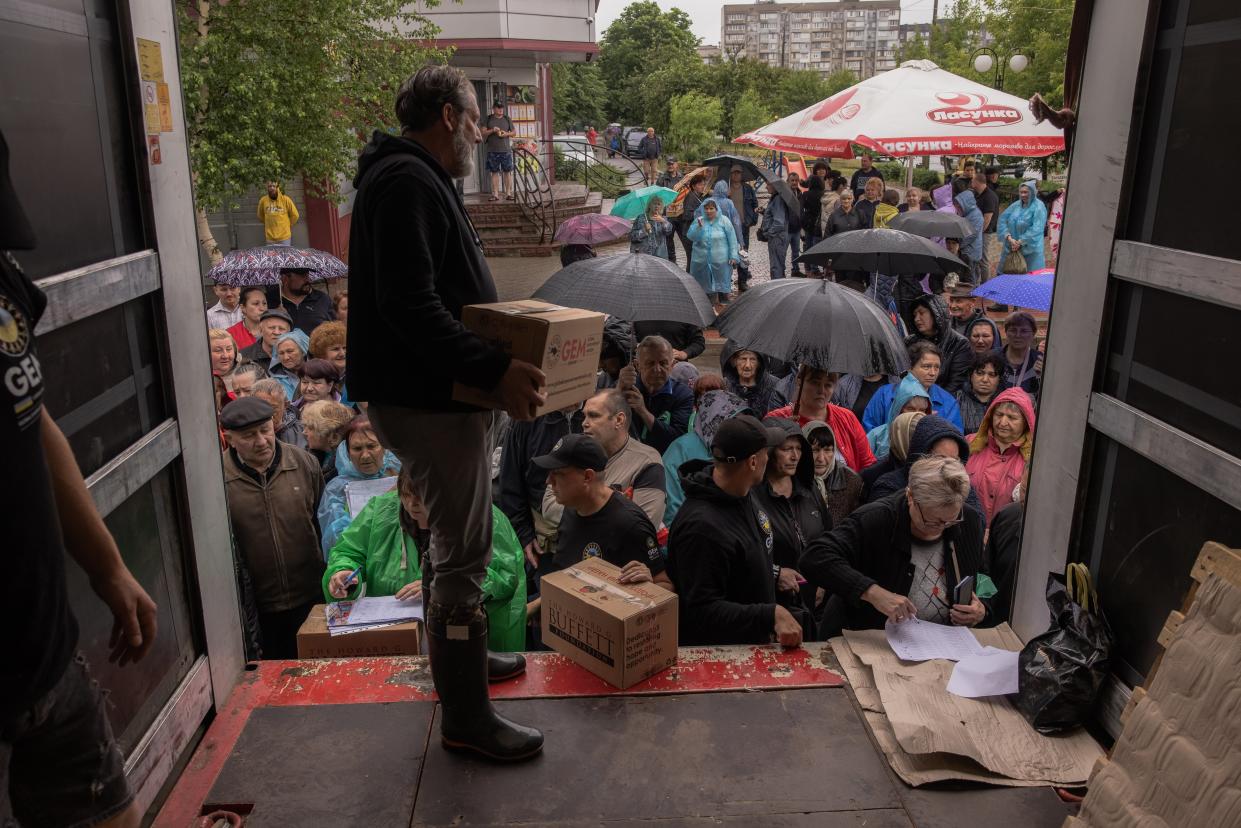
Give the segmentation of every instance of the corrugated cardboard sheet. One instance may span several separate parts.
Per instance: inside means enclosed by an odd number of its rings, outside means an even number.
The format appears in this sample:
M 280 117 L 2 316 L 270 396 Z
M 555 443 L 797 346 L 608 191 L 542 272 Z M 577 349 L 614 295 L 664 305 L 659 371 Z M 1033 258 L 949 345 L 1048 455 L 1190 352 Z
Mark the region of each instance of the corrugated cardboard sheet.
M 1037 733 L 1004 697 L 969 699 L 947 693 L 946 686 L 954 663 L 940 660 L 917 663 L 900 662 L 887 643 L 883 631 L 845 631 L 845 637 L 831 643 L 872 728 L 894 771 L 912 786 L 953 779 L 1012 785 L 1082 784 L 1102 750 L 1083 730 L 1054 738 Z M 1021 641 L 1006 624 L 993 630 L 974 630 L 981 644 L 1013 650 L 1021 649 Z
M 1075 826 L 1212 826 L 1241 826 L 1241 589 L 1217 574 L 1206 576 L 1183 622 L 1170 640 L 1144 696 L 1130 711 L 1111 758 L 1094 775 Z

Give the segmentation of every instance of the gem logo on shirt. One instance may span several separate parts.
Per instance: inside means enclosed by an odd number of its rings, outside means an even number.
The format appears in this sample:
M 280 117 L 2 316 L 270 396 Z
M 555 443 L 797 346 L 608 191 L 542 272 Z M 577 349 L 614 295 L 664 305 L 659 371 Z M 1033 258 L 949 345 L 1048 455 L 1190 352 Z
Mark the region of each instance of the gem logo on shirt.
M 660 552 L 656 540 L 652 537 L 648 537 L 647 542 L 648 550 L 647 548 L 648 559 L 655 562 L 660 556 Z
M 28 323 L 18 307 L 6 296 L 0 294 L 0 351 L 9 356 L 18 357 L 24 355 L 28 347 L 30 339 L 30 332 Z
M 41 408 L 39 404 L 43 393 L 41 366 L 35 354 L 30 350 L 31 332 L 30 324 L 22 310 L 7 296 L 0 292 L 0 370 L 3 376 L 3 384 L 11 399 L 16 423 L 19 429 L 24 429 L 40 417 Z
M 602 553 L 601 546 L 595 542 L 589 542 L 583 549 L 583 560 L 601 557 Z

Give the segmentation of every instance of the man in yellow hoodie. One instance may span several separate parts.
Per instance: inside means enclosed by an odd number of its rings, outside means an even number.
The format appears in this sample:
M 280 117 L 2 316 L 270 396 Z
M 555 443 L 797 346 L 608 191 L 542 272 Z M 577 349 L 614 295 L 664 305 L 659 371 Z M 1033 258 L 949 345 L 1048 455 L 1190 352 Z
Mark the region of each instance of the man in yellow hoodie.
M 267 195 L 260 197 L 257 210 L 258 217 L 264 224 L 266 244 L 291 246 L 291 228 L 301 217 L 291 198 L 282 193 L 276 181 L 268 181 L 266 185 Z

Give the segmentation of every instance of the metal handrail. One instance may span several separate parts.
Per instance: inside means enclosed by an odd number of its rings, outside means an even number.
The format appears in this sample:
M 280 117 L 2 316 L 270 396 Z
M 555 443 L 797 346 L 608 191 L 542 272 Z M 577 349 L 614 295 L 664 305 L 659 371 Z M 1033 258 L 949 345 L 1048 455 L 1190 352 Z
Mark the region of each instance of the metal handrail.
M 606 148 L 596 144 L 592 144 L 584 139 L 560 138 L 558 139 L 539 139 L 539 143 L 552 144 L 554 149 L 554 144 L 580 145 L 584 159 L 587 155 L 598 163 L 616 169 L 595 155 L 595 150 L 606 152 Z M 619 155 L 632 169 L 626 173 L 626 183 L 630 188 L 645 184 L 646 179 L 644 170 L 622 150 Z M 584 183 L 589 193 L 591 189 L 590 182 L 590 175 L 592 163 L 586 160 L 582 161 L 586 171 Z
M 557 207 L 553 189 L 545 168 L 538 156 L 521 147 L 514 147 L 514 171 L 513 175 L 515 200 L 525 219 L 539 230 L 539 243 L 542 244 L 553 237 L 557 226 Z

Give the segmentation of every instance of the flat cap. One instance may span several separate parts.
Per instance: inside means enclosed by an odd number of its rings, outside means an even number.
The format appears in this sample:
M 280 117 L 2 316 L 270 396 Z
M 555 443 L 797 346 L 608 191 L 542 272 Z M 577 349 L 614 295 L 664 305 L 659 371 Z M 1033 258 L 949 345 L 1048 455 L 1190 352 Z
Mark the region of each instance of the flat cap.
M 221 426 L 226 430 L 241 430 L 261 423 L 266 420 L 270 420 L 274 413 L 272 406 L 264 400 L 256 396 L 247 396 L 230 402 L 221 410 L 220 417 Z

